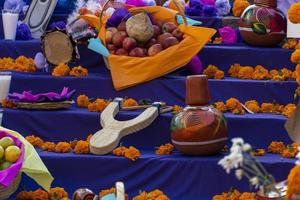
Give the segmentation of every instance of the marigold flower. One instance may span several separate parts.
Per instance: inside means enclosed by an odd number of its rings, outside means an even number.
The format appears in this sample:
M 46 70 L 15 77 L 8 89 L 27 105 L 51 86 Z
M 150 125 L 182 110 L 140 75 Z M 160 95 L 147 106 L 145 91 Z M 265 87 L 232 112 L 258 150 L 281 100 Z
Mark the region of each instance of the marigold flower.
M 68 193 L 63 189 L 65 188 L 58 187 L 54 187 L 56 188 L 51 188 L 49 194 L 49 198 L 50 196 L 49 200 L 56 200 L 66 198 L 68 198 Z
M 162 195 L 164 195 L 164 193 L 160 190 L 156 189 L 156 190 L 149 192 L 147 196 L 152 198 L 156 198 Z
M 295 70 L 292 74 L 291 78 L 292 80 L 296 80 L 297 78 L 297 74 Z
M 221 44 L 223 42 L 221 37 L 216 37 L 213 41 L 212 43 L 215 44 Z
M 236 17 L 240 17 L 244 11 L 248 6 L 250 6 L 249 2 L 246 0 L 235 0 L 233 6 L 232 11 L 234 16 Z
M 94 102 L 89 104 L 88 106 L 88 110 L 91 112 L 101 112 L 105 109 L 108 104 L 104 99 L 99 99 L 99 98 Z
M 228 72 L 230 76 L 230 77 L 237 78 L 240 70 L 242 68 L 240 64 L 234 64 L 233 66 L 232 64 Z
M 72 140 L 74 141 L 70 141 L 69 143 L 72 149 L 74 149 L 78 142 L 77 140 Z
M 88 96 L 84 95 L 79 95 L 77 98 L 77 105 L 78 107 L 87 108 L 90 103 L 89 98 Z
M 237 190 L 235 188 L 235 190 L 227 194 L 229 200 L 238 200 L 241 195 L 241 193 Z
M 245 110 L 242 108 L 237 108 L 233 110 L 232 109 L 232 113 L 238 115 L 244 115 L 245 114 Z
M 28 135 L 25 139 L 30 143 L 36 148 L 42 148 L 42 146 L 44 143 L 44 141 L 39 137 L 33 136 L 35 135 L 30 135 L 29 137 Z
M 131 200 L 148 200 L 147 193 L 145 192 L 141 192 L 140 194 L 132 198 L 134 199 Z
M 285 79 L 285 77 L 280 75 L 276 75 L 272 77 L 272 80 L 275 81 L 284 81 Z
M 279 76 L 279 71 L 277 70 L 272 70 L 268 73 L 270 74 L 270 78 L 273 79 L 273 77 L 278 76 Z
M 270 75 L 269 76 L 269 71 L 262 66 L 261 65 L 257 65 L 254 70 L 252 79 L 257 80 L 263 80 L 268 79 Z
M 291 58 L 291 62 L 296 64 L 300 64 L 300 49 L 297 49 L 292 53 Z
M 62 63 L 60 64 L 53 69 L 52 74 L 54 76 L 60 77 L 61 76 L 68 76 L 70 72 L 70 69 L 68 65 Z
M 218 102 L 214 103 L 214 107 L 221 112 L 226 112 L 227 111 L 227 107 L 226 107 L 225 103 L 220 101 L 221 102 Z
M 227 200 L 227 193 L 222 193 L 221 195 L 217 195 L 213 196 L 213 199 L 211 200 Z
M 239 198 L 239 200 L 257 200 L 256 195 L 254 193 L 244 192 L 246 193 L 242 193 L 242 194 Z
M 273 112 L 278 113 L 276 114 L 281 114 L 284 110 L 285 106 L 283 105 L 277 104 L 273 104 L 274 106 Z
M 55 150 L 55 152 L 60 153 L 67 153 L 71 151 L 71 147 L 69 143 L 67 142 L 60 142 L 56 145 Z
M 138 106 L 139 105 L 137 101 L 131 98 L 127 98 L 129 99 L 125 99 L 123 102 L 123 107 L 129 107 Z
M 14 101 L 7 99 L 3 99 L 1 102 L 1 106 L 4 108 L 16 109 L 17 107 L 16 103 Z
M 157 200 L 169 200 L 169 198 L 165 195 L 161 195 L 156 198 L 154 199 Z
M 290 118 L 296 109 L 296 105 L 294 104 L 290 104 L 286 105 L 282 113 L 282 115 L 287 116 L 285 117 Z
M 292 39 L 289 39 L 284 43 L 282 47 L 286 49 L 294 49 L 298 43 L 298 40 L 294 38 L 290 38 Z
M 210 79 L 214 78 L 217 71 L 219 70 L 218 67 L 217 67 L 213 65 L 208 65 L 208 66 L 203 72 L 204 76 L 205 75 Z
M 35 72 L 37 69 L 34 63 L 34 60 L 32 58 L 28 58 L 24 56 L 20 56 L 15 60 L 15 64 L 14 66 L 16 71 L 31 72 Z
M 227 108 L 232 111 L 232 110 L 241 108 L 242 107 L 240 101 L 238 99 L 234 98 L 231 98 L 227 100 L 226 103 Z
M 129 159 L 133 161 L 135 161 L 140 158 L 141 154 L 139 150 L 132 146 L 129 147 L 129 148 L 125 150 L 125 152 L 124 156 Z
M 224 78 L 224 71 L 220 70 L 218 70 L 215 74 L 214 78 L 219 80 Z
M 52 142 L 46 142 L 42 145 L 42 149 L 45 151 L 51 152 L 55 152 L 56 144 Z
M 182 111 L 184 109 L 180 106 L 176 105 L 173 106 L 173 111 L 174 113 L 178 113 Z
M 92 138 L 93 134 L 89 134 L 86 140 L 88 142 L 90 142 L 91 138 Z
M 295 47 L 295 49 L 300 49 L 300 39 Z
M 29 191 L 31 192 L 23 191 L 19 193 L 18 192 L 17 199 L 18 200 L 32 200 L 33 198 L 33 192 Z
M 174 146 L 172 144 L 168 143 L 169 144 L 162 145 L 155 151 L 156 155 L 168 155 L 172 154 L 172 152 L 174 148 Z
M 116 194 L 116 188 L 112 187 L 113 188 L 101 190 L 99 193 L 99 195 L 100 199 L 105 196 L 109 194 Z M 128 194 L 125 194 L 125 200 L 128 200 L 129 198 Z
M 81 140 L 79 141 L 78 141 L 74 149 L 74 152 L 77 154 L 88 154 L 90 151 L 89 146 L 89 142 Z
M 274 110 L 274 104 L 272 103 L 263 103 L 262 102 L 261 107 L 262 112 L 267 113 L 272 113 Z
M 32 198 L 33 196 L 32 200 L 45 200 L 49 199 L 49 194 L 45 191 L 41 189 L 39 189 L 37 190 L 32 193 Z
M 115 149 L 114 149 L 112 153 L 117 156 L 125 156 L 125 152 L 128 148 L 121 146 L 119 147 Z
M 286 147 L 284 143 L 280 141 L 272 141 L 270 145 L 268 147 L 268 152 L 270 153 L 277 154 L 281 154 L 284 150 Z
M 83 66 L 76 66 L 78 67 L 73 67 L 71 71 L 70 72 L 70 76 L 82 77 L 83 76 L 88 76 L 88 71 L 87 69 L 82 67 Z
M 295 158 L 298 153 L 298 148 L 294 148 L 296 147 L 292 145 L 288 145 L 283 151 L 281 154 L 283 157 L 288 158 Z
M 300 86 L 296 89 L 295 94 L 298 96 L 296 97 L 300 97 Z
M 286 199 L 292 199 L 292 196 L 295 195 L 300 195 L 300 186 L 299 188 L 300 182 L 300 166 L 298 165 L 291 170 L 288 176 L 288 181 L 287 179 L 288 185 L 287 194 Z
M 291 22 L 296 24 L 299 23 L 300 23 L 300 2 L 296 3 L 295 3 L 291 5 L 288 11 L 288 17 Z
M 246 102 L 245 101 L 245 106 L 250 110 L 255 113 L 261 112 L 261 109 L 257 101 L 253 100 L 251 100 Z
M 264 156 L 266 153 L 264 149 L 257 149 L 251 153 L 253 154 L 251 155 L 256 156 Z
M 239 71 L 238 76 L 238 78 L 243 79 L 252 79 L 254 71 L 253 67 L 248 66 L 244 66 L 246 67 L 242 67 Z
M 286 79 L 290 79 L 292 76 L 293 71 L 292 73 L 292 71 L 286 68 L 282 68 L 284 69 L 281 69 L 281 73 L 284 78 Z

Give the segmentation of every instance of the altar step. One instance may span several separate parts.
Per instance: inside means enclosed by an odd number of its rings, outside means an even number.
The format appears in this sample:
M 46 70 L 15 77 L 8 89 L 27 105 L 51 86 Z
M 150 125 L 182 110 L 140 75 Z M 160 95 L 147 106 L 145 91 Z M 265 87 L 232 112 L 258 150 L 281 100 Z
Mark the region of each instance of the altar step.
M 71 110 L 55 111 L 32 111 L 5 109 L 3 117 L 2 126 L 19 132 L 24 136 L 33 134 L 39 136 L 45 140 L 57 142 L 60 141 L 71 141 L 75 139 L 85 139 L 88 135 L 96 132 L 101 129 L 100 120 L 100 114 L 88 112 L 87 110 L 73 107 Z M 284 116 L 271 114 L 256 114 L 236 115 L 226 112 L 225 116 L 228 122 L 229 132 L 229 138 L 241 137 L 256 148 L 267 148 L 270 143 L 275 140 L 283 141 L 286 143 L 291 143 L 284 127 L 286 119 Z M 139 132 L 128 136 L 122 139 L 121 143 L 126 146 L 132 145 L 142 149 L 153 150 L 154 148 L 171 141 L 170 136 L 170 125 L 173 114 L 169 113 L 165 114 L 161 114 L 150 126 Z M 141 112 L 135 111 L 123 111 L 118 114 L 117 119 L 124 120 L 135 118 Z M 229 140 L 227 145 L 230 145 Z
M 153 151 L 141 151 L 142 157 L 135 162 L 133 162 L 124 158 L 111 155 L 100 156 L 92 155 L 76 155 L 72 153 L 60 154 L 43 152 L 39 151 L 39 154 L 51 173 L 56 178 L 52 187 L 59 186 L 63 187 L 71 194 L 78 188 L 87 187 L 96 192 L 114 186 L 115 181 L 124 181 L 126 190 L 131 198 L 139 193 L 139 191 L 149 191 L 159 188 L 170 197 L 171 200 L 211 200 L 214 195 L 225 191 L 229 191 L 232 186 L 242 191 L 250 191 L 249 185 L 246 180 L 239 181 L 235 178 L 234 173 L 228 174 L 217 163 L 224 155 L 223 154 L 207 157 L 191 157 L 182 155 L 176 151 L 173 155 L 167 156 L 156 156 Z M 268 154 L 262 157 L 257 158 L 266 168 L 270 173 L 274 175 L 277 181 L 285 180 L 290 170 L 294 166 L 295 159 L 283 159 L 278 155 Z M 34 190 L 39 187 L 27 178 L 23 178 L 19 190 Z

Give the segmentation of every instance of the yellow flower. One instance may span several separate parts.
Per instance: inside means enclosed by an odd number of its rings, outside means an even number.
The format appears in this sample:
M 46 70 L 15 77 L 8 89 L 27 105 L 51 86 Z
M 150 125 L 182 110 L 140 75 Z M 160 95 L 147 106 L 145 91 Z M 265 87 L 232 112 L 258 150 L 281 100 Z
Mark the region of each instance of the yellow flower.
M 204 71 L 203 74 L 205 75 L 210 79 L 214 78 L 217 71 L 219 70 L 218 67 L 217 67 L 213 65 L 209 65 Z
M 132 98 L 127 98 L 129 99 L 125 99 L 123 103 L 123 107 L 131 107 L 138 106 L 139 105 L 137 101 Z
M 291 58 L 291 62 L 296 64 L 300 64 L 300 49 L 297 49 L 292 53 Z
M 300 186 L 299 188 L 300 182 L 300 165 L 297 165 L 291 170 L 288 176 L 288 187 L 286 199 L 288 200 L 292 199 L 292 196 L 295 195 L 300 195 Z
M 70 71 L 70 69 L 68 65 L 62 63 L 60 64 L 53 69 L 52 75 L 55 76 L 59 77 L 60 76 L 68 76 Z
M 288 16 L 289 20 L 293 23 L 300 23 L 300 2 L 292 4 L 288 11 Z
M 224 78 L 224 71 L 218 70 L 215 74 L 214 78 L 219 80 Z
M 80 66 L 76 66 L 78 67 L 73 67 L 71 71 L 70 72 L 70 76 L 82 77 L 83 76 L 88 76 L 88 71 L 87 69 Z
M 243 79 L 252 79 L 252 78 L 254 71 L 253 67 L 247 66 L 246 67 L 242 67 L 239 71 L 238 76 L 238 78 Z
M 253 154 L 251 155 L 256 156 L 264 156 L 266 153 L 264 149 L 257 149 L 251 153 Z
M 274 112 L 274 104 L 272 103 L 262 103 L 261 107 L 262 111 L 262 112 L 266 113 L 270 113 Z
M 232 11 L 234 16 L 236 17 L 240 17 L 244 11 L 248 6 L 250 6 L 249 2 L 246 0 L 235 0 L 233 6 Z
M 77 98 L 77 106 L 80 107 L 87 108 L 90 103 L 89 98 L 88 96 L 84 95 L 79 95 Z
M 242 68 L 240 64 L 234 64 L 233 66 L 232 64 L 228 72 L 230 76 L 230 77 L 237 78 L 239 73 L 239 70 Z
M 287 116 L 285 117 L 290 118 L 296 109 L 296 105 L 294 104 L 290 104 L 286 105 L 282 113 L 282 115 Z
M 221 112 L 226 112 L 227 110 L 227 108 L 224 102 L 216 102 L 214 105 L 216 109 L 220 111 Z
M 79 141 L 78 141 L 74 149 L 74 152 L 77 154 L 88 154 L 90 151 L 89 146 L 89 142 L 81 140 Z
M 255 113 L 261 112 L 261 109 L 257 101 L 253 100 L 251 100 L 246 102 L 245 101 L 245 106 L 250 110 Z
M 286 147 L 284 143 L 279 141 L 272 141 L 270 145 L 268 147 L 268 152 L 270 153 L 277 154 L 281 154 L 284 150 Z
M 26 140 L 30 143 L 35 147 L 38 148 L 42 148 L 42 146 L 44 143 L 44 141 L 39 137 L 37 137 L 33 135 L 29 136 L 28 137 L 27 135 Z
M 135 161 L 140 158 L 141 154 L 139 150 L 132 146 L 129 147 L 129 148 L 125 150 L 125 152 L 124 156 L 129 159 L 133 161 Z
M 56 145 L 55 150 L 55 152 L 60 153 L 67 153 L 71 151 L 71 147 L 69 143 L 67 142 L 60 142 Z
M 269 78 L 269 71 L 262 66 L 261 65 L 257 65 L 255 68 L 252 79 L 257 80 L 264 80 Z
M 169 144 L 162 145 L 155 151 L 156 155 L 168 155 L 172 154 L 172 152 L 174 148 L 174 146 L 172 144 L 168 143 Z

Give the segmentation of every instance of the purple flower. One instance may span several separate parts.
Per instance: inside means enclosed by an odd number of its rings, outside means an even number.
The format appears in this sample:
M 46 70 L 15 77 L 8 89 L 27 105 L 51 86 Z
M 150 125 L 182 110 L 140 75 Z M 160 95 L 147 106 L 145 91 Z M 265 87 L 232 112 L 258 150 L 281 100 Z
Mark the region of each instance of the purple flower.
M 205 17 L 209 17 L 216 16 L 217 10 L 215 6 L 207 5 L 206 4 L 203 8 L 203 14 Z
M 47 69 L 49 66 L 49 64 L 48 64 L 46 59 L 44 55 L 40 52 L 36 54 L 34 60 L 34 62 L 37 68 L 41 70 L 42 69 Z
M 55 29 L 65 30 L 66 29 L 66 25 L 64 21 L 55 21 L 57 22 L 53 22 L 49 27 L 50 30 L 57 30 Z
M 202 74 L 203 70 L 203 66 L 201 61 L 197 55 L 193 57 L 191 61 L 186 65 L 188 66 L 186 66 L 189 71 L 193 74 Z
M 19 23 L 18 27 L 17 28 L 16 35 L 16 39 L 19 40 L 28 40 L 32 39 L 32 35 L 30 30 L 27 24 L 23 23 Z
M 206 5 L 214 6 L 215 4 L 215 0 L 202 0 L 203 4 Z
M 229 0 L 216 0 L 215 5 L 217 10 L 217 14 L 220 16 L 224 16 L 229 14 L 231 10 L 231 6 Z
M 137 7 L 141 7 L 146 6 L 143 0 L 126 0 L 126 4 L 131 5 Z
M 3 9 L 4 8 L 5 10 L 9 10 L 14 12 L 18 12 L 18 13 L 22 12 L 24 6 L 26 5 L 24 1 L 22 0 L 6 0 L 4 3 Z
M 186 14 L 190 16 L 202 16 L 203 10 L 203 6 L 204 6 L 201 0 L 191 0 L 189 4 L 189 7 L 186 7 Z
M 116 27 L 124 20 L 130 19 L 129 18 L 133 15 L 125 8 L 120 8 L 116 10 L 113 14 L 108 20 L 106 26 L 108 27 L 106 28 L 112 27 Z
M 218 30 L 224 44 L 233 44 L 237 43 L 237 34 L 235 29 L 231 27 L 227 26 L 222 28 L 221 28 Z

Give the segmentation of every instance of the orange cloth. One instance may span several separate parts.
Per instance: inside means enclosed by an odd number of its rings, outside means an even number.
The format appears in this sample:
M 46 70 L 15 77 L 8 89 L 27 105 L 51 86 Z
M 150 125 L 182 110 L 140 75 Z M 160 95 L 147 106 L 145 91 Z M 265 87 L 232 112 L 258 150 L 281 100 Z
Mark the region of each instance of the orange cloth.
M 135 57 L 111 55 L 108 56 L 108 62 L 110 67 L 113 83 L 116 90 L 120 90 L 142 83 L 146 82 L 167 74 L 185 65 L 197 54 L 216 32 L 214 29 L 200 27 L 196 27 L 183 25 L 179 25 L 180 30 L 184 33 L 184 38 L 180 43 L 169 48 L 152 57 L 139 58 Z M 130 11 L 143 10 L 150 12 L 154 20 L 173 22 L 176 23 L 176 18 L 177 12 L 167 8 L 156 6 L 149 7 L 131 8 Z M 86 16 L 81 17 L 89 22 L 89 24 L 99 28 L 100 23 L 98 17 Z M 101 28 L 99 36 L 103 43 L 105 40 L 105 27 L 107 19 L 102 19 L 103 24 Z

